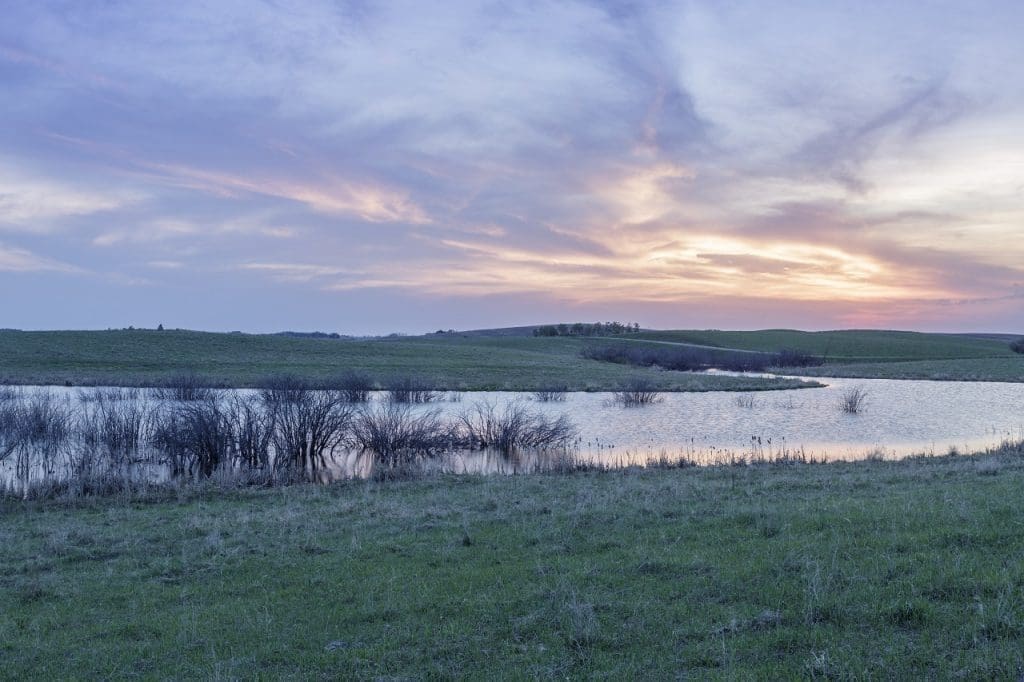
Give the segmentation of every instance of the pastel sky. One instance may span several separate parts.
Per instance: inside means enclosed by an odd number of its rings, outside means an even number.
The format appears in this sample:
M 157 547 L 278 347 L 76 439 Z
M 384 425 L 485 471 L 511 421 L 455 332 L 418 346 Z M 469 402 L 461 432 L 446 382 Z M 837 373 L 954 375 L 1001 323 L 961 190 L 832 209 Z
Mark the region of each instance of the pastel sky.
M 244 0 L 0 0 L 0 328 L 100 328 L 133 325 L 260 331 L 295 329 L 375 333 L 619 318 L 655 327 L 875 327 L 1024 332 L 1024 2 L 641 2 L 637 1 L 411 2 Z

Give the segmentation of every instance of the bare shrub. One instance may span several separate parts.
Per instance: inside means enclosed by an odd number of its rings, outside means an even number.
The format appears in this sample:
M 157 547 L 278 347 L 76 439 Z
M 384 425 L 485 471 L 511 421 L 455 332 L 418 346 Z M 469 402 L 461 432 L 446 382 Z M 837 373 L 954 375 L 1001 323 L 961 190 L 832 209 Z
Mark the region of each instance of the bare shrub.
M 216 398 L 196 401 L 186 401 L 166 407 L 158 412 L 154 418 L 155 424 L 152 431 L 151 444 L 163 454 L 164 461 L 170 466 L 172 475 L 177 476 L 183 475 L 209 477 L 217 470 L 229 463 L 234 443 L 231 419 Z
M 227 418 L 231 425 L 231 432 L 233 439 L 233 460 L 244 468 L 267 470 L 270 464 L 270 451 L 274 433 L 275 420 L 272 412 L 266 409 L 263 401 L 257 396 L 245 396 L 235 395 L 227 403 L 225 407 Z
M 292 377 L 280 377 L 270 381 L 260 394 L 264 405 L 274 420 L 273 442 L 275 454 L 274 468 L 312 474 L 324 467 L 336 448 L 343 444 L 351 427 L 354 413 L 353 409 L 341 392 L 334 390 L 318 390 L 305 381 Z
M 860 413 L 866 408 L 867 400 L 867 393 L 863 388 L 859 387 L 851 387 L 844 390 L 839 399 L 839 408 L 843 413 L 855 415 Z
M 5 459 L 13 455 L 15 463 L 15 475 L 26 494 L 33 469 L 37 467 L 45 474 L 51 473 L 62 456 L 69 454 L 73 435 L 73 415 L 67 400 L 60 400 L 48 391 L 42 391 L 20 400 L 5 400 L 0 412 L 0 459 Z
M 734 397 L 734 402 L 737 407 L 745 409 L 752 409 L 757 407 L 758 403 L 754 395 L 750 394 L 741 394 Z
M 623 384 L 619 390 L 613 393 L 612 402 L 627 407 L 643 406 L 661 402 L 663 398 L 651 381 L 643 377 L 634 377 Z
M 506 455 L 522 449 L 533 449 L 542 450 L 566 447 L 576 435 L 576 428 L 568 418 L 563 415 L 551 420 L 537 412 L 528 409 L 521 403 L 509 403 L 500 411 L 494 403 L 482 402 L 460 415 L 462 439 L 470 448 L 493 448 Z
M 823 359 L 801 351 L 786 349 L 775 352 L 753 351 L 686 346 L 657 345 L 637 343 L 620 343 L 607 345 L 593 345 L 583 348 L 581 355 L 588 359 L 645 367 L 655 366 L 670 370 L 685 371 L 703 370 L 714 368 L 732 371 L 762 372 L 771 367 L 805 367 L 823 364 Z
M 771 366 L 776 367 L 796 367 L 798 368 L 820 366 L 824 363 L 824 359 L 801 350 L 791 349 L 782 349 L 775 353 L 770 362 Z
M 337 390 L 342 397 L 349 403 L 364 403 L 368 401 L 375 386 L 373 378 L 367 373 L 354 370 L 349 370 L 325 383 L 325 388 L 331 388 Z
M 563 385 L 545 387 L 533 392 L 533 398 L 539 402 L 565 402 L 569 386 Z
M 19 445 L 21 433 L 22 408 L 20 402 L 11 397 L 0 400 L 0 463 L 12 455 Z
M 144 444 L 149 415 L 149 411 L 137 392 L 130 390 L 98 388 L 79 394 L 83 407 L 78 417 L 78 430 L 83 448 L 113 464 L 125 464 L 137 458 Z
M 180 402 L 201 401 L 211 400 L 218 396 L 218 391 L 209 381 L 193 373 L 185 373 L 172 376 L 165 379 L 153 390 L 154 397 L 159 400 Z
M 353 434 L 356 445 L 365 452 L 371 452 L 377 457 L 377 461 L 387 467 L 392 468 L 409 463 L 420 457 L 431 457 L 446 448 L 452 440 L 451 430 L 441 419 L 437 410 L 417 415 L 406 405 L 389 402 L 372 409 L 363 410 L 356 418 L 353 427 Z
M 418 378 L 406 376 L 391 380 L 386 385 L 387 397 L 389 402 L 401 404 L 424 404 L 437 400 L 438 394 L 425 382 Z

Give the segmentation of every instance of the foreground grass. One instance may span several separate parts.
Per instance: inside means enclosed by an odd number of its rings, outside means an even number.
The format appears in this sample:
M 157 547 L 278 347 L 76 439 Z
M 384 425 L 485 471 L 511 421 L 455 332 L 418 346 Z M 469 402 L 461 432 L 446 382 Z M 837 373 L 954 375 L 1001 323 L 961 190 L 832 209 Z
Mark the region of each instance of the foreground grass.
M 1024 510 L 1018 502 L 1024 481 L 1024 452 L 996 456 L 939 458 L 903 462 L 645 471 L 479 478 L 451 477 L 396 483 L 359 482 L 272 490 L 185 492 L 165 500 L 8 504 L 0 514 L 0 675 L 8 678 L 97 677 L 245 678 L 312 677 L 554 677 L 661 678 L 684 675 L 717 678 L 1017 678 L 1024 670 Z
M 152 385 L 181 372 L 194 372 L 231 387 L 251 386 L 269 375 L 286 373 L 317 380 L 352 368 L 367 372 L 383 385 L 392 378 L 417 376 L 439 390 L 532 390 L 561 385 L 573 390 L 616 390 L 630 377 L 646 376 L 659 388 L 672 391 L 753 390 L 799 387 L 799 382 L 701 375 L 636 368 L 584 359 L 579 354 L 586 341 L 567 338 L 496 338 L 452 335 L 361 340 L 310 339 L 277 336 L 169 331 L 109 331 L 21 332 L 0 330 L 0 383 L 100 385 Z

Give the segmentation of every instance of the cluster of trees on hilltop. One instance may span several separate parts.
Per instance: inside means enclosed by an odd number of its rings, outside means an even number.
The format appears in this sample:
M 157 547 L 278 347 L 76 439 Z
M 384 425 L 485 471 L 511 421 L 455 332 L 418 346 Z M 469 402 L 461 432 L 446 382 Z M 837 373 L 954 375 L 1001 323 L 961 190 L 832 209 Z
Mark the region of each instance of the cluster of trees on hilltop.
M 616 335 L 640 331 L 640 323 L 623 323 L 615 321 L 608 322 L 582 323 L 578 322 L 573 324 L 543 325 L 534 329 L 533 335 L 539 337 L 572 336 L 597 336 Z

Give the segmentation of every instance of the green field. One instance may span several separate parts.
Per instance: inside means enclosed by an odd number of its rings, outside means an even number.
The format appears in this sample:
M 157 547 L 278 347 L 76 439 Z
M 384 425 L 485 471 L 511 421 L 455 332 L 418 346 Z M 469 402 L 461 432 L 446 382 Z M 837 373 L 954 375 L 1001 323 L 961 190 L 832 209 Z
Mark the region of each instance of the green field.
M 358 482 L 264 490 L 184 489 L 161 498 L 2 504 L 0 515 L 0 677 L 6 679 L 100 678 L 111 679 L 449 678 L 764 679 L 1018 679 L 1024 671 L 1024 451 L 1010 450 L 1000 454 L 863 463 L 599 472 L 511 477 L 441 477 L 409 482 Z
M 177 373 L 194 372 L 229 386 L 250 386 L 269 375 L 287 373 L 319 379 L 351 369 L 365 370 L 383 385 L 395 377 L 414 376 L 444 390 L 530 390 L 561 384 L 573 390 L 613 390 L 630 376 L 645 375 L 664 390 L 757 390 L 792 385 L 751 378 L 715 377 L 628 367 L 580 358 L 580 350 L 587 344 L 628 343 L 702 345 L 725 349 L 774 352 L 786 347 L 828 358 L 825 367 L 796 370 L 802 374 L 855 377 L 1024 381 L 1024 356 L 1010 352 L 1008 340 L 975 336 L 886 331 L 803 332 L 790 330 L 736 331 L 648 331 L 613 338 L 536 338 L 526 335 L 487 335 L 481 332 L 358 340 L 293 338 L 284 336 L 168 331 L 122 331 L 0 332 L 0 383 L 149 385 Z
M 802 368 L 796 373 L 807 376 L 862 378 L 907 379 L 965 381 L 991 381 L 1024 382 L 1024 357 L 1018 355 L 1011 357 L 976 358 L 949 360 L 934 360 L 907 362 L 856 363 L 852 364 L 831 363 L 820 367 Z
M 930 334 L 913 332 L 870 330 L 850 330 L 819 332 L 787 330 L 735 331 L 704 330 L 684 331 L 643 331 L 632 338 L 651 342 L 707 346 L 726 349 L 772 352 L 785 348 L 803 351 L 826 359 L 825 366 L 797 369 L 792 372 L 806 376 L 903 379 L 995 381 L 1024 382 L 1024 356 L 1011 352 L 1009 345 L 1012 335 L 994 338 L 981 335 Z
M 383 386 L 391 378 L 410 376 L 421 378 L 438 390 L 532 390 L 561 384 L 572 390 L 615 390 L 629 377 L 644 375 L 663 390 L 690 391 L 721 390 L 760 390 L 804 385 L 797 382 L 740 377 L 717 377 L 634 368 L 580 358 L 580 348 L 589 341 L 567 338 L 493 337 L 451 335 L 360 340 L 308 339 L 269 335 L 225 334 L 182 331 L 120 331 L 0 332 L 0 382 L 27 384 L 70 384 L 144 385 L 156 383 L 174 374 L 191 371 L 228 386 L 249 386 L 270 375 L 286 373 L 311 378 L 326 378 L 349 369 L 365 370 Z
M 705 330 L 701 331 L 662 331 L 640 332 L 635 338 L 736 349 L 773 352 L 784 348 L 798 350 L 823 357 L 830 363 L 882 362 L 1013 357 L 1022 358 L 1011 351 L 1007 341 L 967 335 L 961 335 L 875 330 L 848 330 L 817 332 L 788 330 L 732 331 Z

